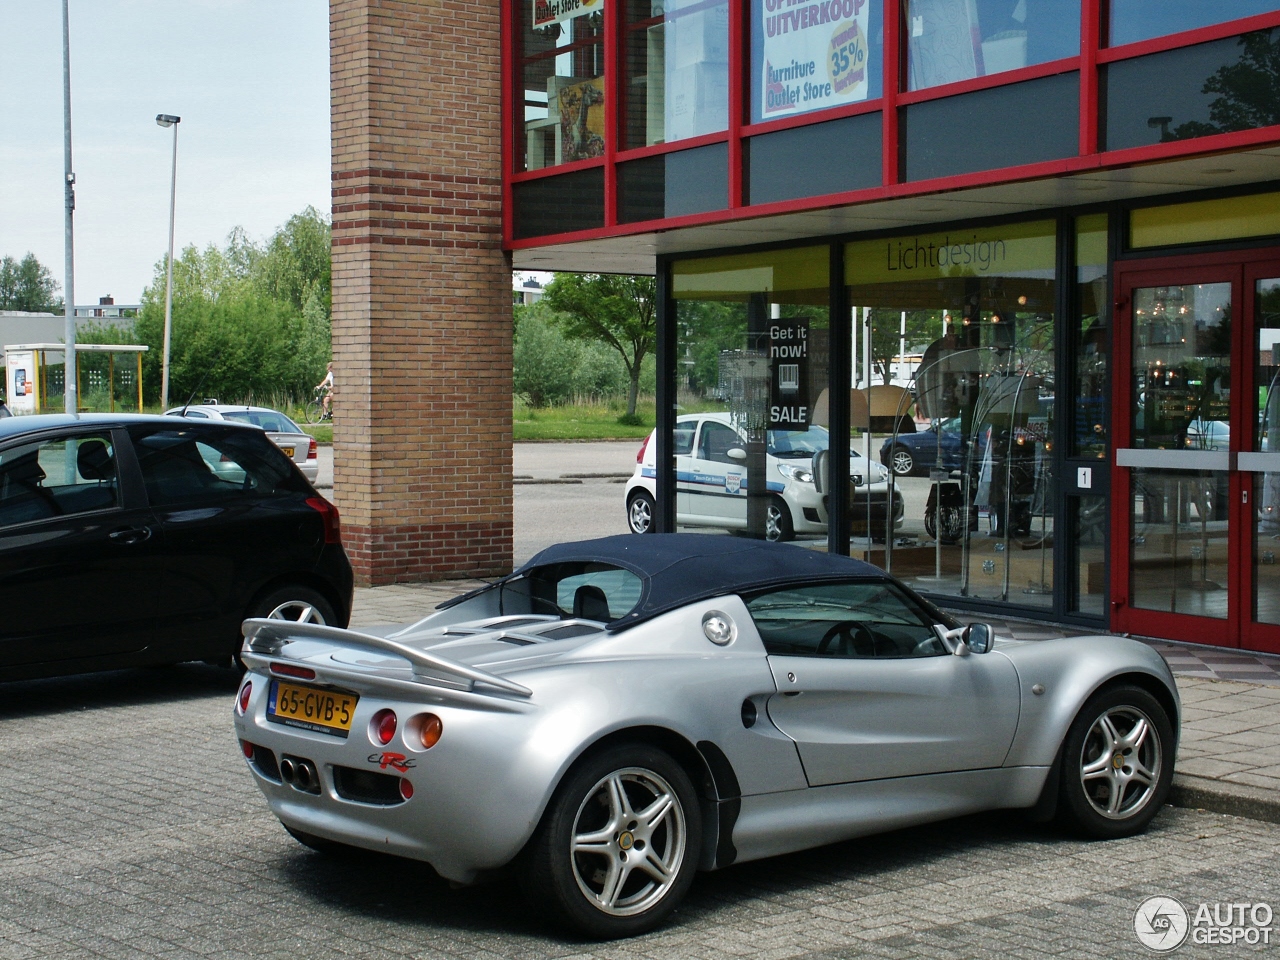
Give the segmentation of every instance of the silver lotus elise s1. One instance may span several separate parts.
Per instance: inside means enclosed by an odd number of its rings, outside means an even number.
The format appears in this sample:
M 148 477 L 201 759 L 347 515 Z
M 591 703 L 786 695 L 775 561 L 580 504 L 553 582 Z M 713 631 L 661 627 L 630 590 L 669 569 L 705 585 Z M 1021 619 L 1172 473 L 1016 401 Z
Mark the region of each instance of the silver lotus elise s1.
M 412 625 L 356 630 L 269 619 L 245 621 L 242 658 L 248 670 L 234 707 L 236 732 L 252 775 L 288 832 L 315 849 L 365 848 L 425 861 L 451 882 L 468 883 L 515 869 L 536 905 L 590 936 L 621 937 L 652 928 L 674 909 L 699 871 L 982 810 L 1020 809 L 1041 820 L 1055 817 L 1087 837 L 1116 838 L 1144 830 L 1166 798 L 1172 778 L 1180 705 L 1171 672 L 1159 654 L 1134 640 L 1101 636 L 1021 643 L 995 638 L 985 624 L 963 627 L 874 566 L 793 546 L 705 535 L 617 536 L 549 548 L 507 578 L 442 605 L 436 613 Z

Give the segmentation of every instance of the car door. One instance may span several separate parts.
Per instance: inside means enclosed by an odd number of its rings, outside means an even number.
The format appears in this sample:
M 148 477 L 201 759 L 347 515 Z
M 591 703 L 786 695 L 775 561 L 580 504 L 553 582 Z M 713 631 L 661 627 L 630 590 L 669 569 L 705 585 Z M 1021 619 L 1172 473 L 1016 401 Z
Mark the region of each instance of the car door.
M 311 554 L 299 540 L 305 508 L 305 483 L 259 429 L 218 423 L 200 424 L 186 423 L 172 427 L 147 423 L 129 427 L 148 501 L 160 525 L 166 569 L 163 591 L 158 591 L 154 603 L 183 628 L 174 635 L 174 656 L 189 658 L 221 656 L 233 645 L 252 596 L 270 577 L 295 574 Z
M 776 727 L 796 742 L 808 782 L 814 786 L 996 767 L 1003 763 L 1018 723 L 1019 693 L 1016 670 L 1002 653 L 956 656 L 946 650 L 922 608 L 907 593 L 888 580 L 819 584 L 773 591 L 749 599 L 747 604 L 767 649 L 770 667 L 779 692 L 768 703 L 769 717 Z
M 132 470 L 127 437 L 120 431 L 82 427 L 11 438 L 0 450 L 0 668 L 106 657 L 140 651 L 150 643 L 148 594 L 157 577 L 155 524 Z
M 678 517 L 678 521 L 725 527 L 746 527 L 747 517 L 746 462 L 729 456 L 729 450 L 744 450 L 745 443 L 734 428 L 715 420 L 708 419 L 701 422 L 692 457 L 688 461 L 687 471 L 678 477 L 678 486 L 683 487 L 687 494 L 688 514 Z

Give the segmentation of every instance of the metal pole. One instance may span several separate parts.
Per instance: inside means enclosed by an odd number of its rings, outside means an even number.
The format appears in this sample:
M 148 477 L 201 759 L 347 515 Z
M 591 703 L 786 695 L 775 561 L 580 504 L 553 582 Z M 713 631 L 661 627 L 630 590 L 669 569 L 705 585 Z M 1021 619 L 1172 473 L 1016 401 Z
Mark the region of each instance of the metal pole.
M 75 176 L 72 169 L 71 108 L 69 33 L 69 0 L 63 0 L 63 60 L 64 114 L 64 175 L 65 197 L 65 254 L 64 301 L 65 322 L 64 343 L 64 384 L 65 412 L 73 414 L 77 413 L 76 380 L 76 337 L 75 316 L 73 214 L 75 203 Z
M 172 123 L 173 134 L 171 189 L 171 200 L 167 270 L 165 314 L 163 336 L 161 410 L 168 409 L 172 304 L 172 288 L 176 200 L 176 169 L 178 124 L 176 120 Z

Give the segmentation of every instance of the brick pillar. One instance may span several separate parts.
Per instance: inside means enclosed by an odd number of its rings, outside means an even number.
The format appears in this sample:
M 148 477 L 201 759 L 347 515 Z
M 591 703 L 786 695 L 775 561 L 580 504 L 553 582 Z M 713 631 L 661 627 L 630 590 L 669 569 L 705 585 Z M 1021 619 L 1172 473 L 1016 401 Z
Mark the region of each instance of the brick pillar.
M 360 583 L 373 584 L 507 573 L 512 561 L 512 340 L 510 266 L 501 249 L 500 40 L 498 4 L 439 0 L 330 0 L 333 212 L 333 343 L 335 367 L 334 496 L 342 515 L 343 539 Z

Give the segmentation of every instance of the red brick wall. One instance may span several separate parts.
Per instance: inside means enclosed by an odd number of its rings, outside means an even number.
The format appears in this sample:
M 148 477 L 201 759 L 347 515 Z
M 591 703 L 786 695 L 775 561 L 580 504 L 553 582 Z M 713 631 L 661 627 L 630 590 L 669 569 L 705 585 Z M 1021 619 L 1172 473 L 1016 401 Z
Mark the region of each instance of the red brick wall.
M 372 584 L 507 572 L 512 557 L 510 266 L 501 249 L 500 79 L 499 4 L 432 0 L 330 0 L 333 181 L 333 337 L 335 368 L 335 499 L 343 518 L 343 539 L 360 582 Z

